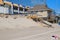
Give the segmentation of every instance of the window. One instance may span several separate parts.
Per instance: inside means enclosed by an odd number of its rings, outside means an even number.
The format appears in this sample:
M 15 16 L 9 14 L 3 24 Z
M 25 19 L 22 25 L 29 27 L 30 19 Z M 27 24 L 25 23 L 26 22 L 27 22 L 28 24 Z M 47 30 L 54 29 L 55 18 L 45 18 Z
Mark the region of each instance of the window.
M 13 5 L 13 9 L 18 10 L 18 7 L 14 6 Z
M 20 7 L 19 10 L 22 11 L 23 11 L 23 8 Z
M 42 12 L 44 11 L 39 11 Z

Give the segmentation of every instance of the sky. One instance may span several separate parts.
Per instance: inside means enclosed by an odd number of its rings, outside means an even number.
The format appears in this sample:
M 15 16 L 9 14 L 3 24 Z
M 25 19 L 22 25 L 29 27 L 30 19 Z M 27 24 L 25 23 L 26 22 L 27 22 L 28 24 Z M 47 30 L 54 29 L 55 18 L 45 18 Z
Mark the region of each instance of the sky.
M 7 0 L 14 3 L 20 4 L 24 6 L 31 6 L 32 7 L 37 4 L 43 4 L 45 3 L 41 0 Z M 46 3 L 48 7 L 54 10 L 57 14 L 57 15 L 60 14 L 60 0 L 46 0 Z

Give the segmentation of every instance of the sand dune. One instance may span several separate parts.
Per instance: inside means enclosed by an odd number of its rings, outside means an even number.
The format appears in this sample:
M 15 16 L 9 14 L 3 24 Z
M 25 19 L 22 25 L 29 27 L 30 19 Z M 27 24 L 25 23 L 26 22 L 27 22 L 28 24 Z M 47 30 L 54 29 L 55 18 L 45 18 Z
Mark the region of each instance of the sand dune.
M 11 28 L 23 28 L 35 26 L 39 26 L 39 24 L 38 24 L 31 19 L 28 19 L 24 17 L 25 18 L 20 18 L 22 17 L 16 19 L 10 18 L 0 18 L 0 29 Z

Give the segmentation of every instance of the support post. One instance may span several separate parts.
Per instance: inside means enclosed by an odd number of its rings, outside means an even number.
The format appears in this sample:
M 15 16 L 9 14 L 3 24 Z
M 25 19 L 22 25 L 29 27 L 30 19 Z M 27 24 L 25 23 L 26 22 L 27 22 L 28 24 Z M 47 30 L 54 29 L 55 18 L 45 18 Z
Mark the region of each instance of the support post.
M 13 3 L 11 6 L 11 14 L 13 14 Z
M 19 11 L 19 5 L 18 8 L 18 15 L 19 13 L 20 9 Z
M 23 8 L 23 14 L 25 12 L 25 8 Z

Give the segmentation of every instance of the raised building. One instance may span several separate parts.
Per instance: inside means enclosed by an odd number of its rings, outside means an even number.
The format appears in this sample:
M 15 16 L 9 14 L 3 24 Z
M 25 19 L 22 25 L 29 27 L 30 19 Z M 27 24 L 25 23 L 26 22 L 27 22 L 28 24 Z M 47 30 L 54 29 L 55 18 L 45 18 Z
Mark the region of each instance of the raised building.
M 52 10 L 50 9 L 45 5 L 35 5 L 35 6 L 27 11 L 31 12 L 29 13 L 36 14 L 40 17 L 47 17 L 50 13 L 51 15 Z
M 24 12 L 28 9 L 26 8 L 21 5 L 16 4 L 8 1 L 6 0 L 0 0 L 0 7 L 1 11 L 0 9 L 0 14 L 21 14 L 22 13 L 23 14 L 28 12 Z

